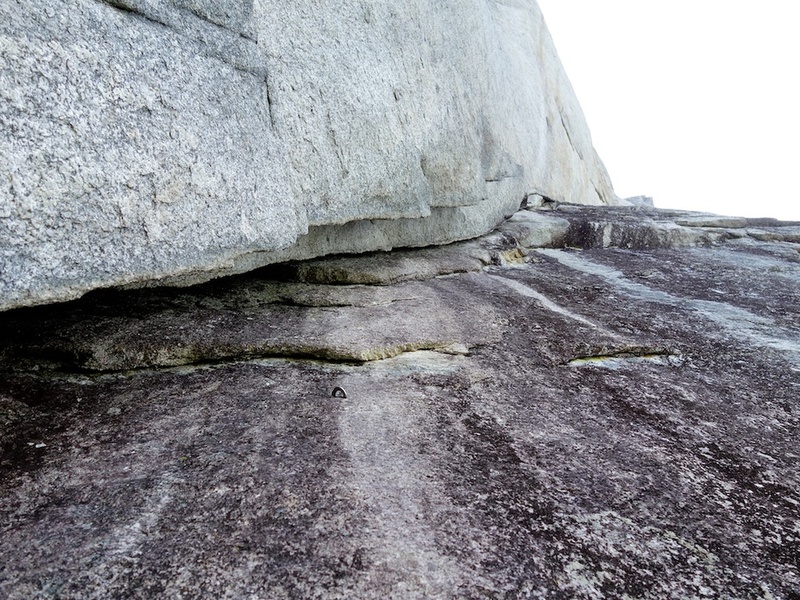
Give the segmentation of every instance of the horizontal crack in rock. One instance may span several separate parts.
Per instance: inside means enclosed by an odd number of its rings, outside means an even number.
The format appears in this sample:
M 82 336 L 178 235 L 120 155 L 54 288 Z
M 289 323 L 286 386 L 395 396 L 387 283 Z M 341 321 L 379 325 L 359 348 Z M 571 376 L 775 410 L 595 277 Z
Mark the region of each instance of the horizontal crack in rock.
M 681 362 L 679 354 L 666 348 L 658 347 L 647 347 L 631 346 L 615 349 L 602 349 L 595 353 L 581 354 L 567 361 L 563 364 L 567 366 L 581 366 L 619 360 L 651 360 L 656 361 L 664 359 L 672 359 L 677 364 Z
M 198 366 L 220 365 L 267 359 L 304 360 L 337 364 L 360 364 L 385 360 L 411 352 L 430 351 L 453 355 L 467 355 L 470 351 L 470 347 L 460 342 L 452 340 L 430 341 L 426 340 L 365 348 L 356 348 L 285 344 L 255 348 L 217 348 L 218 352 L 209 352 L 188 347 L 154 350 L 151 355 L 117 355 L 112 362 L 101 356 L 87 355 L 77 362 L 47 362 L 33 358 L 30 365 L 22 364 L 12 371 L 19 373 L 31 372 L 65 375 L 73 374 L 90 375 L 108 375 Z

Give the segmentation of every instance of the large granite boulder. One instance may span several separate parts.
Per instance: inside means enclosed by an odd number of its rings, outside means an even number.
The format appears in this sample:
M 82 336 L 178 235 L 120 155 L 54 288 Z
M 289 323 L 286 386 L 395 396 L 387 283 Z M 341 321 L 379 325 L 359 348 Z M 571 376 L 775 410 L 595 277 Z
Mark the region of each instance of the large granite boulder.
M 586 204 L 616 202 L 605 170 L 593 150 L 585 121 L 535 2 L 473 0 L 386 2 L 239 0 L 57 0 L 33 3 L 5 0 L 0 11 L 0 309 L 74 298 L 93 288 L 147 283 L 192 283 L 286 259 L 451 242 L 485 233 L 516 208 L 527 194 Z

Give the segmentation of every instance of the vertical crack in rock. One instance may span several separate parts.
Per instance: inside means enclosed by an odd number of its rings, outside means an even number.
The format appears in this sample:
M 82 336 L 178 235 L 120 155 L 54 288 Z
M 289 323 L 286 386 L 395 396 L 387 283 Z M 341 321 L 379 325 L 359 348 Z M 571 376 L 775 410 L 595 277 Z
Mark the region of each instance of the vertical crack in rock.
M 569 128 L 564 118 L 563 113 L 559 112 L 560 120 L 565 133 L 570 145 L 575 152 L 582 161 L 584 161 L 583 153 L 577 148 L 572 139 Z M 603 196 L 598 193 L 598 197 L 602 199 Z M 596 187 L 595 190 L 597 192 Z
M 269 119 L 271 130 L 275 133 L 276 127 L 272 94 L 271 88 L 269 80 L 269 75 L 267 71 L 264 77 L 264 81 Z

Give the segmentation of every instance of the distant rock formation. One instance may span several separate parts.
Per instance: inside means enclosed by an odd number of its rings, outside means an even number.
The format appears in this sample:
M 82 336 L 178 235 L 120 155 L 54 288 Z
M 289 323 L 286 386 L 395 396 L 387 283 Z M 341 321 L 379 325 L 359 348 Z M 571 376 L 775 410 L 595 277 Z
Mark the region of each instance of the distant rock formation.
M 625 202 L 633 206 L 649 208 L 654 208 L 654 201 L 652 197 L 647 196 L 643 195 L 629 197 L 624 199 Z
M 451 242 L 483 234 L 516 209 L 527 194 L 583 204 L 616 203 L 606 171 L 593 149 L 586 123 L 535 2 L 470 0 L 404 3 L 252 0 L 59 0 L 31 3 L 7 0 L 0 5 L 0 253 L 0 309 L 70 299 L 97 287 L 196 282 L 286 259 Z

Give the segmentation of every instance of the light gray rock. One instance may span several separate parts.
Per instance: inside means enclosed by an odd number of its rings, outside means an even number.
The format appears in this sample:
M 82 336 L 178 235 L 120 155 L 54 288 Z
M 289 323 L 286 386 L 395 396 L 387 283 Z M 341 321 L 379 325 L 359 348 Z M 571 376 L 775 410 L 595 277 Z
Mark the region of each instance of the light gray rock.
M 623 201 L 633 206 L 639 207 L 650 208 L 654 208 L 654 202 L 653 198 L 648 196 L 641 195 L 639 196 L 627 197 Z
M 279 261 L 327 254 L 446 243 L 483 234 L 516 209 L 527 194 L 585 204 L 616 203 L 606 171 L 594 151 L 585 121 L 535 2 L 469 0 L 353 3 L 208 0 L 61 0 L 31 3 L 5 0 L 0 11 L 0 309 L 70 299 L 99 287 L 161 283 L 193 283 Z

